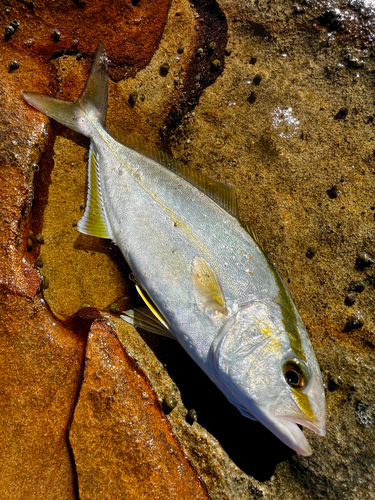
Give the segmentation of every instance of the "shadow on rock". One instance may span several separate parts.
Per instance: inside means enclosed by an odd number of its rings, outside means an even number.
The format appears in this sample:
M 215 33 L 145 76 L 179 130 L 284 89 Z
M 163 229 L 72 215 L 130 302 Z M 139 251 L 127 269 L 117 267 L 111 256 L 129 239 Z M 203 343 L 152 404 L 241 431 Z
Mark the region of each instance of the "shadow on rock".
M 277 464 L 290 458 L 296 453 L 285 445 L 261 424 L 244 417 L 235 406 L 231 404 L 221 392 L 188 355 L 179 344 L 174 341 L 144 332 L 142 337 L 166 368 L 169 374 L 180 390 L 183 403 L 188 410 L 193 409 L 197 412 L 197 420 L 209 433 L 215 437 L 232 460 L 242 471 L 260 481 L 267 481 L 274 474 Z

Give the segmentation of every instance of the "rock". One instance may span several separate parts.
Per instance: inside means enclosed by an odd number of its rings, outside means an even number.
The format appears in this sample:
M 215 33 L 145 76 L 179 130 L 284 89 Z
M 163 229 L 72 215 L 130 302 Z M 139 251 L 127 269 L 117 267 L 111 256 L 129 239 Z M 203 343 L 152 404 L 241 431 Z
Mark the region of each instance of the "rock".
M 90 330 L 86 352 L 85 370 L 77 404 L 75 408 L 69 436 L 77 471 L 79 491 L 79 499 L 86 500 L 122 498 L 147 499 L 151 498 L 190 499 L 208 499 L 206 488 L 191 465 L 185 457 L 180 445 L 171 432 L 170 425 L 163 413 L 159 402 L 147 379 L 134 360 L 126 355 L 119 341 L 104 320 L 94 322 Z
M 172 443 L 153 391 L 161 402 L 172 386 L 180 402 L 167 416 L 173 431 L 214 499 L 313 499 L 330 498 L 371 499 L 375 497 L 373 410 L 375 395 L 374 319 L 371 286 L 356 298 L 365 321 L 362 327 L 343 332 L 343 322 L 351 313 L 341 295 L 354 281 L 373 282 L 372 261 L 360 259 L 365 249 L 374 248 L 374 219 L 367 214 L 375 186 L 373 169 L 374 61 L 372 54 L 374 11 L 362 2 L 335 4 L 335 9 L 314 1 L 300 7 L 284 0 L 266 6 L 241 0 L 219 0 L 206 9 L 200 3 L 155 1 L 149 9 L 140 3 L 89 6 L 82 1 L 73 6 L 45 2 L 31 8 L 11 2 L 21 27 L 1 42 L 2 120 L 0 124 L 0 194 L 2 233 L 0 278 L 5 295 L 1 330 L 9 369 L 0 403 L 6 416 L 10 400 L 12 419 L 2 421 L 2 432 L 10 451 L 2 455 L 2 485 L 17 498 L 74 498 L 74 484 L 64 435 L 78 390 L 78 374 L 83 361 L 84 333 L 107 305 L 115 302 L 130 307 L 137 298 L 127 279 L 130 272 L 121 255 L 110 244 L 77 234 L 71 222 L 82 217 L 85 199 L 85 155 L 89 141 L 49 120 L 23 103 L 19 93 L 24 89 L 71 99 L 79 98 L 100 32 L 109 54 L 111 79 L 107 127 L 133 133 L 215 179 L 236 185 L 241 220 L 255 229 L 272 261 L 286 282 L 311 337 L 327 387 L 328 430 L 325 439 L 305 430 L 315 454 L 305 459 L 293 453 L 262 426 L 241 416 L 175 342 L 136 331 L 117 318 L 107 315 L 126 352 L 122 352 L 111 330 L 99 321 L 91 332 L 85 377 L 71 432 L 81 495 L 101 494 L 110 479 L 123 481 L 123 465 L 117 454 L 124 431 L 117 402 L 97 399 L 92 395 L 110 393 L 117 383 L 124 387 L 124 373 L 133 378 L 131 354 L 144 372 L 134 383 L 134 412 L 147 418 L 149 401 L 155 401 L 153 414 Z M 141 492 L 162 486 L 152 474 L 146 478 L 142 466 Z M 131 109 L 127 99 L 134 87 L 148 99 Z M 49 289 L 39 292 L 39 263 L 50 280 Z M 45 236 L 45 245 L 28 245 L 29 231 Z M 306 259 L 306 243 L 313 242 L 319 250 L 314 259 Z M 51 318 L 42 305 L 42 294 L 63 325 Z M 86 315 L 85 328 L 74 334 L 77 314 Z M 194 408 L 199 418 L 193 425 L 185 420 L 188 408 Z M 175 464 L 190 469 L 176 444 Z M 18 370 L 27 371 L 27 392 L 17 378 Z M 158 72 L 165 61 L 174 61 L 165 77 Z M 111 464 L 101 479 L 94 471 L 104 463 Z M 27 434 L 16 432 L 24 421 L 31 423 Z M 9 61 L 20 61 L 19 69 L 8 73 Z M 58 41 L 51 37 L 51 27 L 63 34 Z M 135 452 L 128 463 L 139 472 Z M 103 377 L 103 385 L 94 377 L 95 366 Z M 189 482 L 204 490 L 197 476 Z M 104 354 L 111 352 L 113 367 Z M 217 71 L 212 71 L 212 63 L 218 60 Z M 45 416 L 52 411 L 53 425 Z M 3 21 L 9 26 L 15 14 Z M 172 467 L 171 478 L 178 478 Z M 214 52 L 208 46 L 214 40 Z

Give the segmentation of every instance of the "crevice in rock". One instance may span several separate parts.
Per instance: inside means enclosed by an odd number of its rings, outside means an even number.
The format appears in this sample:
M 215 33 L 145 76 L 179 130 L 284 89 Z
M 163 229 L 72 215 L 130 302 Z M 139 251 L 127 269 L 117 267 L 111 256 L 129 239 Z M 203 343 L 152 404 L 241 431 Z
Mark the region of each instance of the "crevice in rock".
M 161 131 L 161 137 L 163 141 L 167 145 L 176 129 L 181 122 L 183 116 L 188 112 L 193 110 L 198 103 L 200 97 L 205 89 L 214 83 L 218 77 L 222 74 L 225 63 L 225 50 L 227 43 L 227 35 L 228 27 L 226 17 L 216 1 L 193 0 L 192 4 L 198 16 L 198 21 L 197 25 L 198 29 L 195 54 L 190 61 L 186 69 L 182 83 L 182 89 L 176 91 L 176 99 L 170 110 L 166 119 L 165 126 Z
M 261 424 L 244 417 L 234 405 L 230 403 L 222 393 L 197 365 L 177 342 L 167 339 L 162 342 L 155 335 L 142 331 L 142 337 L 152 350 L 159 360 L 166 368 L 170 376 L 180 390 L 183 403 L 188 410 L 192 408 L 197 412 L 199 424 L 203 426 L 211 435 L 215 437 L 234 463 L 245 473 L 262 482 L 269 480 L 275 471 L 277 464 L 290 458 L 296 453 L 285 445 L 274 435 Z

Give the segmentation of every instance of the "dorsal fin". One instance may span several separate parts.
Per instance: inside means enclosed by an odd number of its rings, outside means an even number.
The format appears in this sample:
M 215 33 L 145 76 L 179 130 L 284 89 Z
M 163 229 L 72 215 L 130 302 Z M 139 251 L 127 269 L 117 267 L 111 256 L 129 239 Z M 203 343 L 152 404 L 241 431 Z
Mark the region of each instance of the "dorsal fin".
M 86 207 L 83 217 L 78 223 L 78 229 L 81 233 L 97 237 L 114 239 L 108 222 L 103 203 L 100 182 L 100 170 L 96 153 L 92 143 L 91 142 L 90 147 L 88 169 L 88 186 Z
M 197 171 L 177 161 L 156 147 L 147 143 L 135 136 L 121 132 L 116 132 L 110 131 L 111 136 L 117 141 L 134 150 L 156 161 L 172 171 L 196 187 L 214 201 L 231 215 L 239 220 L 236 195 L 234 186 L 228 182 L 223 183 L 209 179 Z

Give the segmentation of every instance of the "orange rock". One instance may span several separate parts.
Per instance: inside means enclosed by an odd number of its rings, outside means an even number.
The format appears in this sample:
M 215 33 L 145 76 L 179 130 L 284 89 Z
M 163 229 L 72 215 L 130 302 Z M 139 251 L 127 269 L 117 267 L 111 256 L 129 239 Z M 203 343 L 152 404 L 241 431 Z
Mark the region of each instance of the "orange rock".
M 0 296 L 0 358 L 1 370 L 0 425 L 1 434 L 0 447 L 0 497 L 9 500 L 17 500 L 24 498 L 31 500 L 47 499 L 66 500 L 75 498 L 71 460 L 66 436 L 67 428 L 78 389 L 84 350 L 84 335 L 75 335 L 49 317 L 43 302 L 38 299 L 34 301 L 14 295 L 3 289 Z
M 160 498 L 181 500 L 186 499 L 205 499 L 209 498 L 206 488 L 193 468 L 184 455 L 178 442 L 171 432 L 170 425 L 162 411 L 159 401 L 144 374 L 132 358 L 125 353 L 121 344 L 106 322 L 99 320 L 94 323 L 89 334 L 86 356 L 84 376 L 69 436 L 76 464 L 80 500 L 86 500 L 124 498 L 138 500 Z

